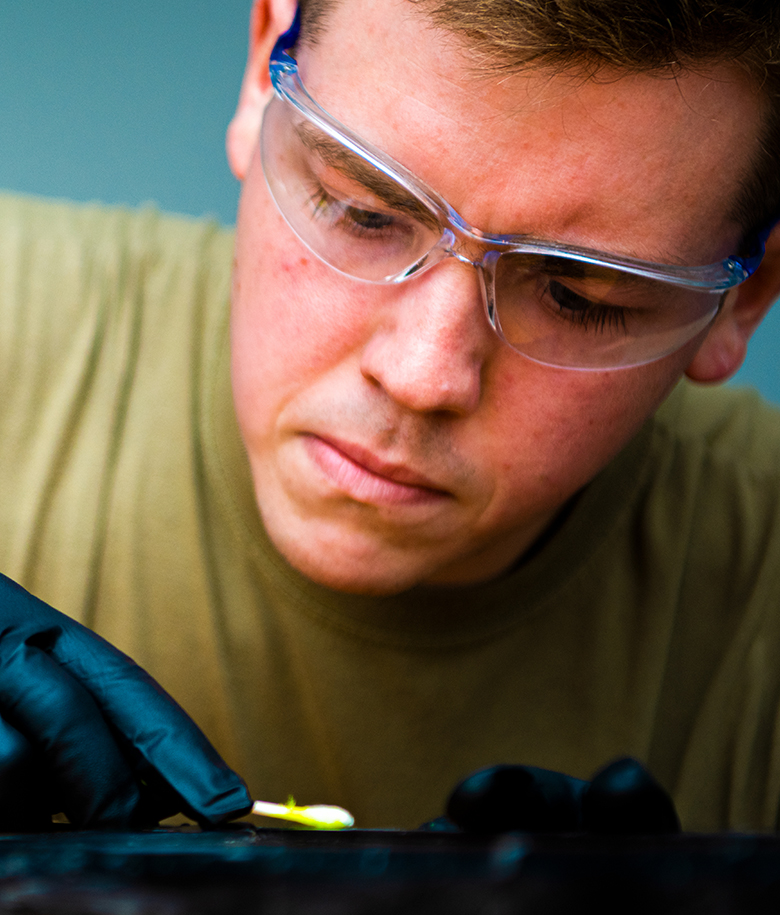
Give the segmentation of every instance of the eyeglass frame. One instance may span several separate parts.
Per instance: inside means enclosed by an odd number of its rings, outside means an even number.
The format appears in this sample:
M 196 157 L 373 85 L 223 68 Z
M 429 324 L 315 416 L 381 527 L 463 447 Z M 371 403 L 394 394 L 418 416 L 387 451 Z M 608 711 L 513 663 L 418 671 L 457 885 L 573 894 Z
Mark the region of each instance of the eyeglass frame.
M 469 224 L 443 197 L 391 156 L 356 134 L 322 108 L 308 92 L 299 75 L 297 62 L 290 52 L 299 40 L 301 21 L 300 8 L 296 8 L 295 16 L 289 28 L 279 36 L 270 54 L 269 73 L 274 92 L 305 118 L 353 153 L 399 185 L 430 209 L 444 228 L 440 240 L 412 264 L 396 275 L 378 280 L 366 279 L 340 270 L 301 239 L 314 254 L 334 270 L 358 281 L 387 285 L 399 283 L 418 275 L 448 257 L 476 268 L 480 277 L 488 322 L 498 337 L 517 353 L 533 361 L 562 368 L 581 371 L 628 368 L 654 361 L 678 350 L 713 322 L 722 307 L 723 295 L 712 310 L 698 320 L 689 336 L 669 350 L 644 360 L 611 366 L 569 366 L 537 359 L 514 346 L 503 336 L 492 289 L 485 282 L 485 268 L 490 269 L 503 253 L 514 253 L 558 257 L 598 267 L 603 267 L 684 288 L 724 294 L 747 280 L 759 267 L 765 253 L 765 243 L 777 220 L 772 221 L 765 229 L 754 234 L 751 254 L 730 256 L 712 264 L 700 266 L 661 264 L 554 241 L 542 241 L 526 235 L 511 235 L 487 233 Z M 454 246 L 459 239 L 488 250 L 480 260 L 474 260 L 457 251 Z

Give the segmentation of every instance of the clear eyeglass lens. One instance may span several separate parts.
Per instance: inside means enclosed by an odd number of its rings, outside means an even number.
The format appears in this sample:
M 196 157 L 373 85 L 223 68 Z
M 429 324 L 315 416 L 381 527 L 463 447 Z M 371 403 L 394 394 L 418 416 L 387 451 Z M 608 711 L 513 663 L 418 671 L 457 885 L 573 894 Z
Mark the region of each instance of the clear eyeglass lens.
M 494 294 L 497 329 L 509 344 L 532 359 L 548 364 L 586 368 L 605 368 L 641 364 L 661 357 L 676 350 L 709 325 L 718 311 L 721 294 L 685 288 L 568 258 L 508 252 L 495 262 Z
M 572 368 L 607 368 L 641 364 L 675 351 L 707 326 L 718 311 L 720 295 L 641 277 L 619 269 L 592 265 L 575 257 L 509 252 L 484 260 L 487 297 L 492 297 L 492 323 L 507 343 L 524 355 L 543 363 Z M 436 214 L 398 182 L 350 150 L 277 97 L 266 108 L 261 139 L 263 166 L 268 185 L 283 216 L 304 244 L 331 266 L 354 278 L 380 283 L 397 282 L 413 274 L 440 243 L 445 229 Z
M 397 182 L 355 154 L 276 98 L 267 108 L 263 125 L 262 152 L 266 179 L 282 214 L 304 243 L 329 264 L 350 276 L 376 282 L 391 282 L 411 268 L 439 242 L 444 229 L 433 213 Z

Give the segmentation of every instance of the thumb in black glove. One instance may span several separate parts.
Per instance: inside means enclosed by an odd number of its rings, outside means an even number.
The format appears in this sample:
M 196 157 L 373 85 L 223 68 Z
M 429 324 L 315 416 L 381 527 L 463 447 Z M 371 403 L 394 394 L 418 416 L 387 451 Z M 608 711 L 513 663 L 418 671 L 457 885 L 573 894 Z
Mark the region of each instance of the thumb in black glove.
M 586 832 L 604 834 L 658 834 L 680 832 L 680 824 L 671 798 L 639 762 L 631 758 L 622 758 L 601 769 L 590 782 L 553 771 L 529 766 L 510 765 L 496 766 L 477 771 L 456 786 L 447 803 L 445 821 L 433 821 L 432 828 L 445 830 L 448 824 L 464 831 L 487 834 L 511 831 L 546 832 Z
M 634 758 L 622 758 L 613 762 L 597 772 L 582 795 L 582 823 L 585 830 L 595 833 L 608 834 L 672 834 L 681 832 L 681 826 L 671 797 L 642 765 Z
M 208 827 L 247 813 L 252 803 L 243 780 L 226 765 L 196 725 L 165 691 L 134 662 L 97 635 L 36 598 L 0 574 L 0 830 L 39 829 L 51 824 L 52 813 L 64 812 L 72 824 L 82 827 L 136 828 L 153 825 L 173 813 L 182 812 Z

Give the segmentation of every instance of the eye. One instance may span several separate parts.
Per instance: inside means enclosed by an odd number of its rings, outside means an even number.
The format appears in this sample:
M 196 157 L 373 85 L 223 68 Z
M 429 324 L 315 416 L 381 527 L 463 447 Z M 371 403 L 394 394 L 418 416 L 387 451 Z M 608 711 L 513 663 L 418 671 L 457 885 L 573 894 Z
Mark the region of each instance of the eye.
M 591 300 L 576 292 L 568 286 L 554 279 L 549 279 L 547 286 L 547 293 L 554 302 L 562 316 L 571 322 L 586 328 L 591 327 L 601 331 L 608 330 L 626 330 L 626 309 Z
M 311 194 L 311 202 L 315 218 L 327 220 L 331 227 L 338 228 L 357 234 L 369 234 L 384 231 L 394 226 L 397 221 L 396 217 L 392 214 L 358 206 L 349 199 L 342 199 L 318 184 Z

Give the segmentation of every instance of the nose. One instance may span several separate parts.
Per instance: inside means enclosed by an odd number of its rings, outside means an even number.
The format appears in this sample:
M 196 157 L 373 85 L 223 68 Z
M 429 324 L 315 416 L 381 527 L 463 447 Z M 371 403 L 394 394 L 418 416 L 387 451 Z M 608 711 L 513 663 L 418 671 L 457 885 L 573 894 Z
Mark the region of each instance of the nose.
M 381 387 L 399 404 L 418 412 L 445 412 L 463 415 L 473 412 L 479 404 L 483 393 L 485 366 L 491 354 L 502 345 L 487 321 L 478 271 L 472 266 L 448 258 L 419 276 L 394 288 L 361 355 L 361 369 L 364 376 Z

